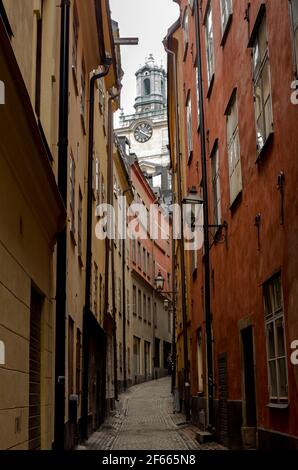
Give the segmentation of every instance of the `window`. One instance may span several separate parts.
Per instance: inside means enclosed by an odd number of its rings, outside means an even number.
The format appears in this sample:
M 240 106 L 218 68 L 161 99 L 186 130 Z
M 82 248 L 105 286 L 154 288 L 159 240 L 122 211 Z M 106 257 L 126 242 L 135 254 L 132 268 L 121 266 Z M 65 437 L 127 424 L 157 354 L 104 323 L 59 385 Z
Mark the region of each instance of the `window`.
M 79 28 L 79 23 L 77 10 L 76 5 L 74 5 L 73 14 L 73 35 L 72 56 L 72 69 L 76 76 L 77 72 L 77 62 L 78 48 Z
M 138 265 L 141 269 L 141 244 L 142 243 L 138 242 Z
M 147 249 L 143 248 L 143 272 L 146 273 L 146 258 L 147 260 L 146 255 L 146 250 Z
M 200 124 L 200 98 L 199 81 L 199 77 L 198 66 L 196 66 L 196 88 L 197 106 L 197 118 L 198 122 L 197 125 L 199 128 Z
M 232 205 L 235 200 L 239 194 L 242 190 L 242 174 L 241 169 L 240 146 L 239 136 L 238 119 L 238 112 L 237 105 L 236 94 L 235 94 L 230 105 L 229 106 L 227 112 L 227 133 L 228 153 L 229 171 L 230 193 L 230 204 Z
M 294 62 L 295 72 L 298 77 L 298 0 L 291 0 L 290 3 L 290 9 L 291 17 L 293 32 L 293 52 Z
M 222 31 L 222 35 L 224 35 L 231 16 L 232 14 L 232 0 L 222 0 L 220 1 L 221 11 L 221 21 Z
M 81 391 L 81 333 L 79 329 L 77 329 L 76 348 L 76 394 L 79 395 Z
M 119 365 L 120 371 L 122 371 L 123 363 L 123 351 L 122 344 L 120 341 L 119 346 Z
M 281 276 L 282 275 L 278 274 L 265 284 L 263 288 L 265 315 L 266 340 L 267 352 L 269 388 L 270 402 L 281 403 L 288 400 L 288 388 L 287 371 L 284 324 L 283 299 L 282 293 Z
M 138 290 L 138 315 L 141 320 L 142 318 L 142 294 L 140 290 Z
M 121 317 L 122 311 L 122 285 L 121 278 L 119 278 L 118 281 L 118 308 L 119 314 Z
M 201 393 L 204 391 L 203 376 L 203 356 L 202 335 L 202 329 L 200 328 L 197 332 L 197 363 L 198 383 L 198 392 Z
M 143 294 L 143 318 L 144 322 L 147 322 L 147 301 L 146 296 L 147 295 Z
M 184 47 L 185 55 L 188 47 L 189 33 L 189 14 L 187 9 L 186 9 L 184 14 L 183 21 L 183 31 L 184 43 Z
M 84 120 L 85 116 L 85 112 L 86 96 L 86 75 L 85 62 L 83 57 L 82 61 L 81 72 L 81 83 L 80 102 L 80 110 L 81 116 Z
M 194 0 L 188 0 L 188 3 L 191 9 L 193 9 L 194 4 Z
M 192 131 L 192 116 L 191 97 L 189 92 L 189 95 L 187 99 L 187 132 L 188 152 L 188 157 L 190 157 L 193 150 Z
M 270 69 L 269 65 L 268 48 L 266 32 L 266 17 L 264 16 L 262 20 L 253 45 L 253 68 L 254 90 L 255 113 L 257 140 L 257 150 L 260 153 L 273 129 L 272 104 L 271 99 Z
M 149 279 L 150 277 L 150 255 L 151 254 L 147 253 L 147 275 Z
M 153 315 L 154 327 L 157 328 L 157 306 L 156 302 L 154 302 Z
M 146 78 L 144 81 L 144 92 L 145 96 L 147 96 L 151 94 L 151 83 L 149 78 Z
M 219 160 L 219 152 L 217 144 L 216 148 L 211 158 L 212 172 L 212 182 L 213 204 L 213 217 L 214 225 L 221 225 L 221 196 L 220 183 Z
M 152 298 L 148 297 L 148 313 L 147 311 L 148 315 L 148 324 L 151 325 L 151 299 Z
M 208 86 L 210 86 L 214 73 L 215 66 L 214 61 L 214 42 L 213 25 L 212 14 L 211 3 L 210 3 L 206 14 L 205 29 L 206 52 L 207 60 L 207 72 Z
M 137 290 L 135 284 L 133 287 L 133 315 L 136 316 L 137 312 Z
M 81 262 L 82 260 L 82 212 L 83 200 L 81 190 L 79 190 L 79 194 L 78 211 L 78 255 Z
M 133 263 L 136 263 L 136 240 L 133 236 L 132 241 L 132 259 Z
M 96 317 L 98 316 L 98 290 L 99 278 L 98 267 L 96 263 L 94 263 L 94 291 L 93 308 L 93 312 Z
M 95 173 L 94 171 L 95 177 L 95 186 L 94 184 L 95 194 L 96 206 L 99 206 L 100 204 L 100 163 L 99 158 L 96 158 L 95 161 Z
M 130 320 L 130 293 L 129 289 L 127 289 L 126 298 L 126 311 L 127 321 L 129 324 Z
M 71 153 L 70 160 L 70 211 L 70 227 L 71 233 L 74 237 L 75 233 L 75 165 L 73 157 Z

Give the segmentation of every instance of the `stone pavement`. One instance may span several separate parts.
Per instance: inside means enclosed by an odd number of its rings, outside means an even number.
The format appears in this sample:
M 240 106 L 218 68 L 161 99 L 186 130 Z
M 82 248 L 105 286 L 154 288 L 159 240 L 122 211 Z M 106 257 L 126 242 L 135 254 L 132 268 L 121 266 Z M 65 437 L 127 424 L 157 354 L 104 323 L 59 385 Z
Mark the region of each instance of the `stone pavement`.
M 170 390 L 170 377 L 133 386 L 126 392 L 121 395 L 116 411 L 113 416 L 109 417 L 99 430 L 91 436 L 84 446 L 79 446 L 78 449 L 97 450 L 212 450 L 221 450 L 225 448 L 215 443 L 200 444 L 195 440 L 196 427 L 185 423 L 185 419 L 183 415 L 173 413 L 173 400 Z

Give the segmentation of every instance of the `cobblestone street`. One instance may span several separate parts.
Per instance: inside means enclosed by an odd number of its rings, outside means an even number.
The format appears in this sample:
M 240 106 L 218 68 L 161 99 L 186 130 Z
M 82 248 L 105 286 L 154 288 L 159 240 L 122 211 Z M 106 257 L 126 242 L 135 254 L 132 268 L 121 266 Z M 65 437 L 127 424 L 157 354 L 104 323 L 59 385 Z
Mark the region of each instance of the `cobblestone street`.
M 104 424 L 99 431 L 94 433 L 85 445 L 79 447 L 80 451 L 84 449 L 93 450 L 201 450 L 219 450 L 224 448 L 214 443 L 200 445 L 195 438 L 197 428 L 191 425 L 185 424 L 185 416 L 173 412 L 173 400 L 170 391 L 170 377 L 158 380 L 149 382 L 132 387 L 125 393 L 121 395 L 117 411 Z

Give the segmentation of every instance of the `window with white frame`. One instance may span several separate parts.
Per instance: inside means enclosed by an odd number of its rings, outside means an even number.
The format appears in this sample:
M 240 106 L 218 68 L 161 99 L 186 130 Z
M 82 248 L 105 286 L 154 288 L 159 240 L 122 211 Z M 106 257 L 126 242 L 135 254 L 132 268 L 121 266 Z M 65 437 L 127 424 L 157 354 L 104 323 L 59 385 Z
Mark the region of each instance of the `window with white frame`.
M 213 205 L 213 217 L 214 225 L 221 225 L 221 195 L 220 182 L 219 159 L 219 152 L 217 144 L 216 147 L 211 158 L 212 172 L 212 183 Z
M 232 205 L 242 190 L 242 173 L 241 168 L 240 145 L 239 135 L 238 120 L 238 113 L 237 104 L 236 93 L 235 93 L 230 104 L 226 113 L 227 125 L 227 138 L 228 152 L 229 174 L 230 196 L 230 204 Z
M 185 52 L 186 50 L 188 45 L 189 37 L 189 16 L 188 9 L 186 8 L 184 13 L 183 20 L 183 29 L 184 47 Z
M 72 234 L 75 235 L 75 164 L 74 159 L 72 153 L 70 156 L 70 171 L 69 175 L 70 183 L 70 229 Z
M 288 398 L 288 385 L 287 362 L 285 340 L 285 335 L 284 316 L 281 277 L 280 273 L 276 275 L 263 286 L 265 317 L 266 343 L 267 352 L 268 370 L 269 394 L 271 402 L 280 403 L 287 402 Z
M 207 68 L 207 72 L 208 86 L 210 86 L 214 73 L 215 69 L 214 54 L 214 40 L 213 25 L 212 12 L 211 3 L 210 1 L 206 15 L 205 26 L 205 36 L 206 48 Z
M 187 111 L 187 132 L 188 152 L 188 156 L 189 158 L 193 150 L 192 128 L 192 112 L 191 97 L 189 92 L 189 95 L 187 99 L 186 107 Z
M 229 21 L 232 14 L 232 0 L 220 0 L 221 14 L 221 21 L 222 31 L 222 35 L 224 34 Z
M 273 129 L 272 102 L 270 76 L 270 70 L 268 48 L 266 28 L 266 16 L 264 16 L 259 27 L 253 46 L 253 68 L 254 90 L 255 118 L 256 122 L 257 144 L 257 150 L 260 153 Z
M 298 0 L 291 0 L 290 3 L 290 9 L 292 25 L 293 33 L 293 54 L 295 70 L 297 77 L 298 75 Z

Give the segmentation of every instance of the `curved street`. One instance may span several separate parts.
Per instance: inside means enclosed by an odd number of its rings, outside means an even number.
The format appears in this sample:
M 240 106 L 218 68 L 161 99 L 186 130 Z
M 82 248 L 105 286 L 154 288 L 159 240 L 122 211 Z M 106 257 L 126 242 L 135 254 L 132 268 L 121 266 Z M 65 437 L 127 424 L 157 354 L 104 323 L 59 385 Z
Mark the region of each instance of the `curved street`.
M 223 447 L 215 443 L 200 445 L 195 439 L 197 428 L 191 425 L 186 424 L 184 416 L 178 413 L 173 414 L 173 400 L 170 390 L 171 385 L 170 378 L 165 378 L 148 382 L 131 387 L 128 391 L 121 395 L 115 414 L 109 418 L 99 430 L 92 435 L 84 447 L 80 446 L 79 449 L 98 450 L 198 450 L 223 449 Z

